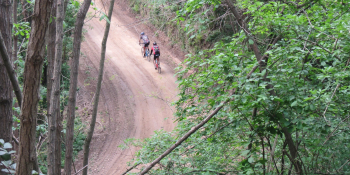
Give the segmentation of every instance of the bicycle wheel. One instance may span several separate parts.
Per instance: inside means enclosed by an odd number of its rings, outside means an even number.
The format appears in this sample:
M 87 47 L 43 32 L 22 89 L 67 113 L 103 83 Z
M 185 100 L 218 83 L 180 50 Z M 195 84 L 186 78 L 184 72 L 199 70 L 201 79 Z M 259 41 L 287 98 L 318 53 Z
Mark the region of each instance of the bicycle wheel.
M 141 47 L 141 52 L 142 58 L 144 55 L 144 49 L 145 48 Z
M 158 73 L 161 74 L 161 68 L 162 67 L 158 66 Z
M 147 56 L 149 63 L 151 59 L 151 56 L 149 50 L 149 49 L 145 52 L 147 52 Z

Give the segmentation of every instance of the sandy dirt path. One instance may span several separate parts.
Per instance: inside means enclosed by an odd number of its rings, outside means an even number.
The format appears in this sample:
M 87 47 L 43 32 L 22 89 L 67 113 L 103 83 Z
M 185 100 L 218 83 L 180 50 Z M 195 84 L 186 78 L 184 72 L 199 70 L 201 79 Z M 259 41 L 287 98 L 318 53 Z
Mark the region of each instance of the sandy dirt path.
M 125 164 L 132 159 L 135 149 L 122 150 L 118 147 L 126 138 L 145 138 L 151 136 L 155 130 L 163 129 L 170 132 L 174 127 L 172 111 L 175 110 L 168 104 L 176 99 L 177 89 L 176 79 L 170 66 L 161 61 L 162 71 L 160 75 L 154 68 L 152 63 L 141 57 L 140 48 L 138 44 L 138 36 L 136 27 L 130 28 L 129 24 L 134 21 L 123 8 L 115 4 L 109 36 L 107 44 L 105 68 L 103 81 L 99 105 L 98 116 L 95 132 L 92 142 L 89 163 L 89 174 L 98 175 L 121 174 L 129 167 Z M 94 83 L 97 79 L 101 48 L 101 43 L 103 36 L 105 26 L 105 22 L 95 18 L 90 21 L 86 24 L 87 33 L 85 35 L 85 40 L 82 44 L 82 51 L 83 55 L 80 62 L 79 83 L 81 90 L 78 95 L 78 101 L 84 99 L 92 99 L 95 88 Z M 171 59 L 175 62 L 180 62 L 170 52 L 160 45 L 162 57 L 166 57 Z M 97 8 L 104 9 L 102 2 L 96 2 Z M 81 161 L 77 161 L 77 169 L 81 168 Z M 89 105 L 85 102 L 82 108 Z M 107 10 L 109 5 L 104 4 Z

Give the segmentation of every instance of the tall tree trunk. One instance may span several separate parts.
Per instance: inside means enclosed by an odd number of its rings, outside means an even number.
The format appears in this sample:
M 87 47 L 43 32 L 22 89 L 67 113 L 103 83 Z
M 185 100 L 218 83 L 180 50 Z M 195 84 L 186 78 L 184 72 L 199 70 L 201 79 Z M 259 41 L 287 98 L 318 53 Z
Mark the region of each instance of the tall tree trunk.
M 54 66 L 54 74 L 52 88 L 50 103 L 50 107 L 48 115 L 48 118 L 50 118 L 49 126 L 49 136 L 48 159 L 48 175 L 59 175 L 61 171 L 60 170 L 60 164 L 61 166 L 60 157 L 60 132 L 59 128 L 60 122 L 59 124 L 60 118 L 60 79 L 61 75 L 62 53 L 63 31 L 64 9 L 64 0 L 57 0 L 56 33 L 55 61 Z M 57 154 L 59 151 L 59 157 Z
M 0 56 L 0 138 L 5 140 L 5 142 L 11 142 L 12 138 L 12 123 L 13 125 L 12 118 L 12 88 L 9 76 L 8 75 L 6 67 L 6 63 L 12 66 L 11 56 L 7 54 L 8 55 L 2 54 L 11 50 L 11 0 L 4 0 L 0 2 L 0 33 L 2 33 L 3 37 L 0 42 L 2 42 L 3 47 L 1 48 L 2 52 Z M 5 173 L 0 171 L 0 175 L 5 174 Z M 0 170 L 5 167 L 0 166 Z M 5 60 L 7 55 L 7 63 Z M 2 161 L 1 157 L 0 161 Z
M 78 79 L 77 81 L 78 75 L 79 59 L 82 34 L 83 24 L 84 26 L 84 20 L 91 3 L 91 0 L 85 0 L 81 6 L 77 15 L 77 19 L 75 23 L 74 39 L 73 48 L 73 55 L 71 64 L 70 81 L 69 98 L 68 105 L 67 118 L 66 139 L 66 143 L 65 166 L 65 175 L 71 175 L 72 167 L 73 142 L 74 130 L 75 109 L 76 105 L 76 95 L 77 87 Z
M 15 62 L 17 59 L 18 42 L 18 38 L 17 36 L 13 36 L 13 47 L 12 60 Z M 13 5 L 13 23 L 16 24 L 17 24 L 17 14 L 18 0 L 14 0 Z M 17 69 L 17 65 L 15 64 L 14 63 L 14 67 L 15 71 Z M 16 30 L 13 31 L 16 33 Z
M 52 1 L 44 0 L 36 0 L 34 7 L 34 14 L 32 22 L 31 31 L 28 47 L 24 71 L 23 99 L 22 103 L 20 119 L 21 119 L 20 132 L 20 139 L 18 161 L 16 169 L 16 174 L 21 175 L 31 175 L 33 167 L 34 161 L 36 160 L 35 141 L 36 124 L 37 114 L 37 110 L 39 98 L 39 92 L 43 61 L 44 63 L 45 35 L 48 27 L 50 12 Z
M 56 35 L 56 6 L 57 4 L 56 0 L 52 0 L 53 2 L 51 9 L 50 24 L 49 23 L 48 36 L 47 55 L 47 76 L 47 112 L 49 112 L 50 106 L 51 95 L 52 87 L 52 82 L 54 66 L 55 49 Z
M 2 53 L 0 56 L 0 138 L 7 142 L 11 142 L 12 138 L 12 125 L 13 121 L 12 116 L 12 88 L 11 84 L 3 59 L 4 59 Z M 0 31 L 3 37 L 3 42 L 6 48 L 6 50 L 11 51 L 11 0 L 2 0 L 0 3 Z M 10 55 L 8 55 L 10 64 L 12 64 Z M 4 168 L 0 166 L 0 169 Z M 4 174 L 1 171 L 0 174 Z M 1 157 L 0 160 L 1 162 Z
M 108 37 L 110 27 L 110 23 L 106 21 L 106 26 L 102 43 L 101 52 L 101 57 L 99 71 L 97 86 L 94 102 L 92 117 L 90 125 L 90 127 L 84 146 L 84 154 L 83 167 L 87 165 L 88 165 L 89 149 L 90 144 L 93 134 L 96 121 L 98 105 L 100 92 L 103 76 L 104 65 L 105 57 L 106 45 Z M 111 19 L 115 0 L 111 0 L 109 9 L 108 14 L 108 18 L 111 23 Z M 87 175 L 88 167 L 83 170 L 83 175 Z

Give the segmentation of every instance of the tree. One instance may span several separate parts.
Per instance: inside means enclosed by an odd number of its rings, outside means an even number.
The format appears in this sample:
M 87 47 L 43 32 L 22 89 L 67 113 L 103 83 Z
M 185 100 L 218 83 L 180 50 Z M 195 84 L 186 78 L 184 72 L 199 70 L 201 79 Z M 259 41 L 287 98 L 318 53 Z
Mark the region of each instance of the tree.
M 0 139 L 2 139 L 6 142 L 11 142 L 12 138 L 12 97 L 12 88 L 10 78 L 8 74 L 6 66 L 12 66 L 11 56 L 4 52 L 8 52 L 6 50 L 11 51 L 11 11 L 11 0 L 0 1 L 0 38 L 1 46 L 0 53 L 1 51 L 0 58 Z M 4 167 L 0 166 L 0 170 L 0 174 L 5 174 L 1 170 Z M 0 162 L 2 159 L 0 156 Z
M 10 80 L 3 60 L 5 55 L 1 54 L 0 57 L 0 138 L 9 143 L 12 139 L 12 122 L 12 88 Z M 5 43 L 6 50 L 11 51 L 12 47 L 11 46 L 11 13 L 11 0 L 4 0 L 0 2 L 0 33 L 4 39 L 1 42 Z M 9 54 L 9 64 L 13 63 Z
M 85 141 L 84 147 L 84 151 L 83 166 L 88 166 L 89 148 L 90 144 L 93 134 L 96 121 L 98 105 L 100 92 L 103 77 L 104 63 L 105 59 L 106 45 L 108 37 L 112 15 L 115 0 L 111 0 L 109 5 L 108 17 L 109 21 L 106 21 L 106 26 L 103 39 L 102 41 L 101 54 L 101 58 L 100 62 L 99 73 L 97 82 L 97 86 L 95 94 L 93 110 L 90 126 L 87 137 Z M 83 175 L 87 175 L 88 168 L 83 169 Z
M 75 117 L 76 97 L 77 87 L 78 79 L 77 81 L 78 75 L 79 61 L 81 41 L 82 35 L 82 31 L 84 23 L 84 20 L 91 3 L 91 0 L 85 0 L 81 6 L 77 15 L 77 19 L 75 23 L 74 40 L 73 47 L 74 47 L 73 51 L 73 55 L 71 64 L 70 83 L 69 96 L 67 116 L 66 140 L 66 144 L 65 165 L 65 174 L 70 175 L 72 170 L 71 171 L 72 163 L 73 151 L 74 121 Z
M 177 70 L 180 93 L 176 104 L 176 117 L 178 124 L 175 130 L 170 133 L 162 131 L 156 132 L 151 138 L 141 142 L 134 142 L 141 147 L 133 165 L 144 164 L 141 174 L 149 170 L 151 174 L 192 174 L 196 173 L 219 174 L 344 174 L 350 173 L 349 156 L 349 101 L 350 97 L 349 86 L 350 41 L 348 34 L 350 17 L 348 13 L 349 1 L 338 2 L 330 0 L 318 1 L 305 0 L 277 1 L 221 0 L 196 0 L 184 2 L 173 5 L 169 0 L 170 7 L 164 9 L 182 9 L 176 12 L 178 28 L 183 26 L 189 40 L 209 41 L 217 28 L 233 29 L 232 35 L 227 35 L 208 48 L 199 49 L 191 54 Z M 221 106 L 231 95 L 235 99 L 224 104 L 220 111 L 203 126 L 185 140 L 176 141 L 184 135 L 206 120 L 205 116 L 211 111 Z M 163 14 L 163 9 L 159 9 L 158 13 Z M 150 169 L 156 162 L 158 166 Z M 170 146 L 175 144 L 176 148 Z
M 14 63 L 17 59 L 17 52 L 18 48 L 17 44 L 18 40 L 18 38 L 15 34 L 15 36 L 13 36 L 13 45 L 12 56 Z M 13 3 L 13 23 L 16 24 L 17 24 L 17 14 L 18 0 L 14 0 Z M 17 66 L 15 64 L 14 68 L 15 66 L 15 70 Z M 16 32 L 16 29 L 14 29 L 14 32 Z
M 37 109 L 39 98 L 39 92 L 42 69 L 42 67 L 44 60 L 45 36 L 47 31 L 50 17 L 50 12 L 52 1 L 42 0 L 35 0 L 34 10 L 31 31 L 27 52 L 24 73 L 23 96 L 23 100 L 21 110 L 20 118 L 21 122 L 20 129 L 20 139 L 18 159 L 18 163 L 16 169 L 16 174 L 27 175 L 31 174 L 32 172 L 34 161 L 36 160 L 35 141 L 35 137 L 37 113 Z
M 46 76 L 47 84 L 47 97 L 46 95 L 47 101 L 47 110 L 49 113 L 50 105 L 51 101 L 50 103 L 52 89 L 54 65 L 55 56 L 55 52 L 56 32 L 56 18 L 57 0 L 53 0 L 51 11 L 50 19 L 51 21 L 49 25 L 47 41 L 47 72 Z
M 48 115 L 49 119 L 49 138 L 48 161 L 48 174 L 52 174 L 59 175 L 61 172 L 61 153 L 60 149 L 61 139 L 61 126 L 60 128 L 61 123 L 60 102 L 60 83 L 61 75 L 62 55 L 63 49 L 62 45 L 63 41 L 63 22 L 65 14 L 64 10 L 65 6 L 64 0 L 57 0 L 56 26 L 56 38 L 55 55 L 54 72 L 51 96 L 50 101 L 50 106 Z

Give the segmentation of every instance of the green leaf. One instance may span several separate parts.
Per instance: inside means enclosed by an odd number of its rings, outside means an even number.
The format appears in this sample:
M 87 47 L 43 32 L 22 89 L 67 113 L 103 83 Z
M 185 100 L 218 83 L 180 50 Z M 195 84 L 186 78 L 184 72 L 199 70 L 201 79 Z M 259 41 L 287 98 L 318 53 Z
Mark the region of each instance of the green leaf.
M 241 152 L 241 156 L 245 156 L 251 151 L 249 150 L 245 150 Z
M 72 4 L 77 8 L 79 8 L 80 4 L 78 1 L 73 1 Z
M 253 163 L 254 162 L 254 158 L 252 157 L 251 156 L 248 160 L 249 163 Z
M 10 154 L 16 153 L 16 151 L 12 150 L 7 153 Z
M 210 105 L 210 106 L 214 106 L 215 102 L 215 100 L 211 99 L 209 99 L 208 102 Z
M 315 110 L 315 106 L 312 104 L 310 104 L 310 108 L 311 110 Z
M 182 21 L 186 20 L 182 17 L 180 17 L 178 18 Z
M 15 174 L 16 172 L 14 170 L 10 169 L 1 169 L 1 171 L 6 173 Z
M 7 149 L 11 149 L 12 147 L 13 146 L 9 143 L 5 143 L 3 147 L 3 148 Z
M 304 101 L 308 101 L 314 99 L 316 97 L 307 97 L 309 98 L 305 98 Z
M 108 17 L 106 15 L 104 18 L 106 21 L 107 22 L 110 24 L 111 23 Z
M 277 97 L 276 97 L 273 99 L 274 101 L 283 102 L 283 100 Z
M 65 21 L 63 21 L 63 28 L 66 28 L 67 25 Z
M 6 151 L 0 151 L 0 156 L 7 154 L 9 153 Z
M 296 106 L 297 105 L 297 101 L 294 101 L 291 105 L 291 107 Z
M 248 41 L 250 45 L 254 44 L 254 41 L 251 39 L 248 40 Z
M 0 145 L 3 145 L 5 143 L 3 139 L 0 139 Z

